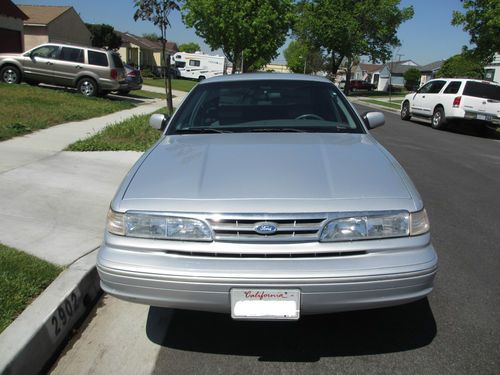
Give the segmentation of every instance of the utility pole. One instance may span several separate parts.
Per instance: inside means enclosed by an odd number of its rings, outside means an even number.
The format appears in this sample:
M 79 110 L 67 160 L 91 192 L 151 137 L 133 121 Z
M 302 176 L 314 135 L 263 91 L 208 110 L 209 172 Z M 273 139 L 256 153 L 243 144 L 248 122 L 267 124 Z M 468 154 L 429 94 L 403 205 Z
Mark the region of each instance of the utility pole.
M 304 69 L 303 74 L 306 74 L 307 58 L 307 54 L 304 59 Z
M 241 65 L 240 72 L 241 74 L 245 71 L 243 71 L 244 67 L 244 53 L 242 50 L 241 57 Z

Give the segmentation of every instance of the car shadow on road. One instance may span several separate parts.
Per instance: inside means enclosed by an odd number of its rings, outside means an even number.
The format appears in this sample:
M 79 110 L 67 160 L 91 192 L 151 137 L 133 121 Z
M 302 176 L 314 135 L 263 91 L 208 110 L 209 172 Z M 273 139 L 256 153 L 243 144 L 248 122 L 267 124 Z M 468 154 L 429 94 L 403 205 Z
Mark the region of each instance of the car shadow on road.
M 312 316 L 304 316 L 297 322 L 273 322 L 233 321 L 229 315 L 189 311 L 172 310 L 164 308 L 151 307 L 148 316 L 146 331 L 148 338 L 153 342 L 168 348 L 186 351 L 227 355 L 256 356 L 262 361 L 297 362 L 315 362 L 323 357 L 352 356 L 406 351 L 422 347 L 431 343 L 437 332 L 436 323 L 427 298 L 412 303 L 390 308 Z
M 448 132 L 463 135 L 480 138 L 491 139 L 500 139 L 500 132 L 493 130 L 494 129 L 479 128 L 473 125 L 461 123 L 452 123 L 447 126 L 444 132 Z M 430 130 L 437 131 L 432 129 L 430 125 L 430 120 L 423 119 L 419 118 L 412 118 L 410 123 L 428 127 Z

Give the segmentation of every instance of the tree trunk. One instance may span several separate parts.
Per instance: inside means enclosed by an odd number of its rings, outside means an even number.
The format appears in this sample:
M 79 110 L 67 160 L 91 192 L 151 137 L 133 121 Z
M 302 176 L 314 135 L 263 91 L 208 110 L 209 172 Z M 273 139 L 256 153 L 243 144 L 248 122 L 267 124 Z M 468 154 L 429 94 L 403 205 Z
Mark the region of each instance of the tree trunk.
M 170 55 L 166 55 L 166 43 L 165 39 L 162 39 L 162 50 L 163 62 L 165 66 L 166 70 L 164 76 L 165 89 L 166 97 L 167 109 L 169 116 L 173 116 L 172 90 L 171 86 L 170 67 Z
M 352 63 L 352 58 L 348 58 L 347 61 L 346 80 L 344 88 L 344 93 L 347 97 L 349 95 L 350 91 L 350 86 Z

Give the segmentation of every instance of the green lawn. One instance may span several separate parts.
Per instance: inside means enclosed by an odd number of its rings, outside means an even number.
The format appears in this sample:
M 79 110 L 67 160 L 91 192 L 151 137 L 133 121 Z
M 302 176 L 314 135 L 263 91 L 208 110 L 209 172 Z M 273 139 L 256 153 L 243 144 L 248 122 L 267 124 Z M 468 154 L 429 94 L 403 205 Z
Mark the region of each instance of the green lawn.
M 366 102 L 383 106 L 390 108 L 396 109 L 400 109 L 400 104 L 402 100 L 394 100 L 391 102 L 384 101 L 372 99 L 365 99 L 364 102 Z
M 75 92 L 68 92 L 62 89 L 58 89 L 39 87 L 34 87 L 26 85 L 16 85 L 0 84 L 0 141 L 26 134 L 58 124 L 87 119 L 104 115 L 121 110 L 132 108 L 133 104 L 127 101 L 122 101 L 103 98 L 87 98 Z
M 150 127 L 148 123 L 151 114 L 146 115 L 135 116 L 118 123 L 112 124 L 91 137 L 76 142 L 67 147 L 67 151 L 124 151 L 128 150 L 133 151 L 145 151 L 159 139 L 161 132 Z M 162 113 L 167 112 L 165 108 L 156 111 Z
M 59 273 L 64 269 L 15 249 L 0 244 L 0 333 L 59 275 Z
M 172 81 L 172 89 L 175 90 L 183 91 L 187 92 L 191 90 L 197 83 L 198 82 L 190 80 L 182 79 L 175 79 L 173 80 Z M 143 84 L 152 86 L 161 87 L 165 87 L 163 78 L 159 79 L 144 79 L 144 80 Z

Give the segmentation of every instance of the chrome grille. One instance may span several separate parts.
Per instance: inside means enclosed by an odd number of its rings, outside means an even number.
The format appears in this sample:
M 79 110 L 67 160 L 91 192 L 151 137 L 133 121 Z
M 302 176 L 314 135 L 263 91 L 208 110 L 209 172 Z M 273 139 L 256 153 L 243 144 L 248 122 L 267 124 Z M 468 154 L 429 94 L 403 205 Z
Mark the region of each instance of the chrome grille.
M 318 240 L 320 235 L 319 231 L 326 220 L 326 215 L 314 215 L 300 214 L 287 217 L 280 215 L 268 215 L 245 217 L 227 217 L 225 216 L 207 219 L 214 233 L 214 240 L 218 241 L 239 242 L 309 242 Z M 275 233 L 271 234 L 259 234 L 255 229 L 259 223 L 274 223 L 277 229 Z

